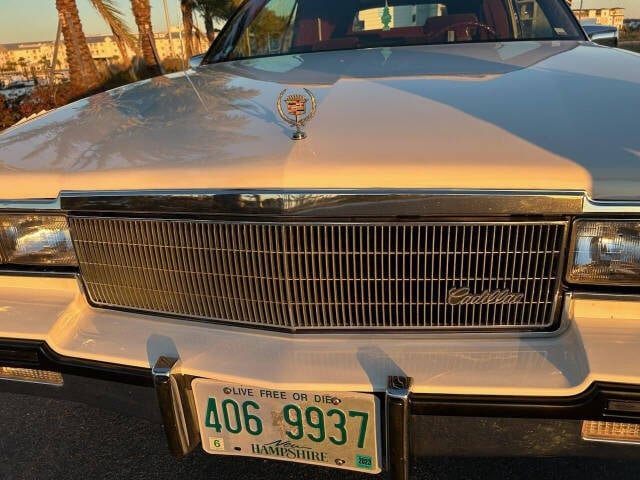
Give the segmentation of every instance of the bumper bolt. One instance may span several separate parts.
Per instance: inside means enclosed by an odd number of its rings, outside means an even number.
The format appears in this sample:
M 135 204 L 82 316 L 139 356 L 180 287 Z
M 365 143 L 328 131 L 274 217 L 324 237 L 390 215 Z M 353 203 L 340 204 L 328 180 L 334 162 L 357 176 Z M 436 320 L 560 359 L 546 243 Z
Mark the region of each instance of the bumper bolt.
M 224 387 L 223 390 L 224 393 L 227 394 L 231 394 L 232 392 L 231 388 L 227 387 Z
M 338 397 L 334 397 L 331 399 L 331 403 L 334 405 L 339 405 L 341 403 L 341 399 L 337 398 Z
M 338 458 L 336 458 L 335 461 L 336 464 L 340 466 L 345 464 L 346 462 L 345 460 Z

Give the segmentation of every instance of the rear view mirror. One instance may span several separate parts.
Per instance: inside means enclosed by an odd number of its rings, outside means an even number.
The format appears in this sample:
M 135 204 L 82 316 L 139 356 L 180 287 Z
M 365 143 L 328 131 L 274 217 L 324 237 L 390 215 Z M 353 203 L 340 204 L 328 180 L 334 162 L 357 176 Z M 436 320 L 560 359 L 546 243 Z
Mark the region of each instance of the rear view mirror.
M 590 24 L 592 25 L 582 25 L 589 38 L 593 42 L 602 45 L 612 47 L 618 47 L 618 29 L 614 26 Z
M 196 55 L 189 58 L 189 67 L 193 69 L 194 69 L 200 66 L 204 58 L 205 54 L 198 54 L 200 55 Z

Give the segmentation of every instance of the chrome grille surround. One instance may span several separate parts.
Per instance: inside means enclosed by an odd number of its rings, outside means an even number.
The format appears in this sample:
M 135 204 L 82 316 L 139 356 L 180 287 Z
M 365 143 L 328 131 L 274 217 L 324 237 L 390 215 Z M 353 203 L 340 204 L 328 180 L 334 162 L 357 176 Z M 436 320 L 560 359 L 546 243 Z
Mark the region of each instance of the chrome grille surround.
M 280 223 L 256 221 L 184 220 L 71 216 L 69 222 L 87 295 L 94 306 L 109 307 L 210 321 L 292 331 L 337 330 L 543 330 L 553 328 L 557 315 L 563 249 L 567 230 L 566 221 L 484 222 L 372 222 L 359 223 L 286 221 Z M 478 295 L 485 291 L 506 290 L 525 295 L 521 303 L 449 305 L 447 299 L 449 290 L 465 288 Z

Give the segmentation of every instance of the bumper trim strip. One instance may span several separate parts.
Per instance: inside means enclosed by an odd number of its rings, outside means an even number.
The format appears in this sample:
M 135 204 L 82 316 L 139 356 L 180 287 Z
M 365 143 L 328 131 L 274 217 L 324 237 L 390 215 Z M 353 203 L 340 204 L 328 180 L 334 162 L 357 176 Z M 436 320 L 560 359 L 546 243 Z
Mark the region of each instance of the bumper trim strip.
M 185 376 L 175 372 L 180 359 L 162 356 L 157 359 L 152 371 L 154 384 L 163 421 L 164 428 L 170 452 L 175 457 L 180 458 L 192 451 L 199 443 L 200 439 L 197 421 L 191 407 L 191 403 L 188 397 L 191 391 L 190 382 Z
M 618 405 L 621 401 L 632 402 L 640 402 L 640 386 L 635 385 L 604 383 L 596 382 L 584 391 L 576 395 L 564 397 L 534 397 L 435 394 L 412 394 L 410 400 L 411 414 L 419 415 L 512 418 L 533 418 L 585 420 L 602 420 L 640 423 L 640 412 L 629 412 L 612 409 L 610 405 Z
M 386 433 L 387 467 L 390 480 L 409 480 L 410 452 L 410 404 L 409 404 L 413 380 L 409 377 L 395 376 L 389 376 L 386 394 Z

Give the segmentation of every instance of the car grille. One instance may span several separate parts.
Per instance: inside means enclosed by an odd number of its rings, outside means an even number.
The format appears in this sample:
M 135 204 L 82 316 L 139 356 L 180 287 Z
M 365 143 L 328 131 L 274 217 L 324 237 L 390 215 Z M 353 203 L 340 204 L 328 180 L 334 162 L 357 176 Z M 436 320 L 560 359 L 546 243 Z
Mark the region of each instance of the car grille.
M 69 222 L 87 294 L 94 305 L 180 316 L 192 319 L 292 330 L 345 329 L 467 329 L 545 329 L 553 326 L 558 295 L 560 259 L 566 228 L 566 222 L 363 223 L 239 222 L 81 217 L 70 217 Z M 454 304 L 450 291 L 467 298 L 465 302 Z

